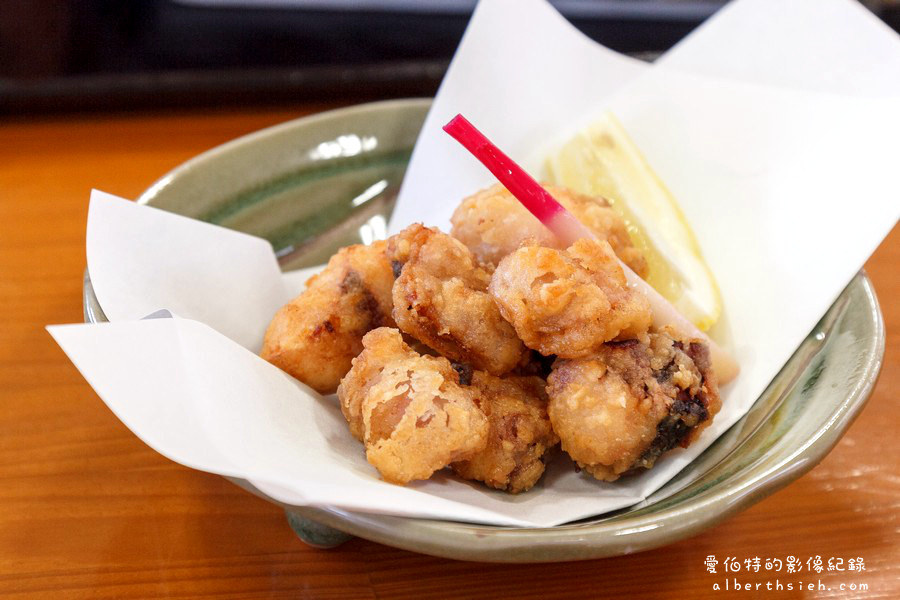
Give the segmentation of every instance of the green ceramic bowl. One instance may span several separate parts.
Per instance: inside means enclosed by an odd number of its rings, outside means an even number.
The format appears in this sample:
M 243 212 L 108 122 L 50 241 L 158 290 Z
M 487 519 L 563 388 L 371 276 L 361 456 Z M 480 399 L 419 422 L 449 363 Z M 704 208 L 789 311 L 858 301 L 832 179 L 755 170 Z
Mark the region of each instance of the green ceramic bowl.
M 336 509 L 284 506 L 290 524 L 302 539 L 319 546 L 334 546 L 352 535 L 419 552 L 458 559 L 519 562 L 557 561 L 594 558 L 635 552 L 667 544 L 692 535 L 735 514 L 799 477 L 824 458 L 859 412 L 876 384 L 884 350 L 884 328 L 875 293 L 865 273 L 858 274 L 748 413 L 684 471 L 640 505 L 569 525 L 539 529 L 519 529 L 352 513 Z M 169 173 L 141 195 L 140 202 L 264 237 L 274 244 L 286 269 L 321 263 L 338 247 L 382 234 L 413 145 L 431 102 L 425 98 L 367 104 L 320 114 L 276 126 L 236 140 L 201 155 Z M 86 321 L 105 321 L 86 273 L 84 295 Z M 234 482 L 261 496 L 247 481 Z

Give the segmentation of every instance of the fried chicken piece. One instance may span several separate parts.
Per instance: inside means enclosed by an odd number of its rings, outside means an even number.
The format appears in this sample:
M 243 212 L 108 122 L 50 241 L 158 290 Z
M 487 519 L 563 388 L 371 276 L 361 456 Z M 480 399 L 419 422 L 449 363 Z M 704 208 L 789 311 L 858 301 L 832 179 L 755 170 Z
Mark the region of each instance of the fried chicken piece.
M 481 481 L 491 487 L 513 493 L 527 491 L 539 480 L 545 469 L 544 458 L 547 452 L 558 443 L 559 439 L 552 430 L 547 411 L 547 398 L 544 381 L 538 377 L 510 376 L 502 379 L 480 371 L 474 371 L 470 385 L 480 393 L 480 407 L 487 416 L 489 422 L 488 445 L 468 460 L 454 463 L 450 466 L 462 478 Z
M 489 289 L 503 315 L 513 326 L 525 345 L 545 355 L 554 354 L 562 358 L 582 358 L 596 353 L 606 341 L 639 337 L 647 331 L 652 321 L 652 314 L 648 300 L 639 292 L 627 287 L 624 273 L 607 242 L 581 239 L 565 250 L 534 246 L 520 248 L 500 261 L 492 277 Z
M 459 385 L 459 374 L 445 358 L 419 355 L 403 342 L 400 332 L 390 328 L 380 328 L 367 333 L 363 339 L 364 351 L 353 360 L 353 366 L 341 382 L 338 391 L 342 412 L 350 425 L 351 433 L 365 444 L 367 459 L 388 482 L 402 484 L 415 480 L 424 479 L 453 462 L 467 459 L 485 448 L 489 428 L 487 418 L 476 403 L 477 389 Z
M 469 364 L 477 369 L 501 376 L 524 360 L 527 351 L 511 325 L 501 317 L 499 309 L 487 291 L 491 276 L 476 263 L 470 251 L 457 240 L 437 230 L 415 224 L 389 239 L 388 250 L 397 278 L 393 287 L 393 317 L 400 329 L 453 361 Z
M 394 280 L 384 241 L 378 241 L 369 246 L 353 245 L 342 249 L 332 257 L 324 270 L 308 280 L 306 290 L 276 313 L 266 332 L 261 356 L 322 394 L 333 393 L 344 375 L 349 371 L 352 359 L 362 351 L 362 338 L 369 330 L 382 326 L 393 326 L 391 292 Z
M 649 344 L 633 340 L 608 343 L 592 358 L 557 361 L 548 380 L 549 416 L 563 448 L 579 466 L 599 480 L 613 481 L 629 471 L 651 468 L 660 455 L 678 445 L 687 447 L 711 421 L 721 406 L 716 377 L 711 368 L 707 346 L 698 340 L 677 341 L 668 331 L 649 334 Z
M 480 262 L 496 266 L 502 258 L 511 253 L 525 243 L 559 249 L 563 249 L 556 237 L 543 225 L 502 185 L 496 184 L 463 200 L 451 218 L 452 225 L 451 234 L 465 244 Z M 647 263 L 641 251 L 634 246 L 623 221 L 604 198 L 586 196 L 564 188 L 543 184 L 544 188 L 559 202 L 572 213 L 600 239 L 607 240 L 618 257 L 641 277 L 647 276 Z

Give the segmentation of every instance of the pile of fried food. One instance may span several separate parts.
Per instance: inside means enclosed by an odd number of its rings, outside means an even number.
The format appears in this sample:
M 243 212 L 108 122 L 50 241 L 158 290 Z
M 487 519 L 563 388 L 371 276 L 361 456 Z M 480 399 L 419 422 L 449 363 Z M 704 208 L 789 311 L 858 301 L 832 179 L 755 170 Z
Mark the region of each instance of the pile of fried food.
M 426 479 L 447 466 L 460 477 L 513 493 L 529 490 L 541 478 L 550 452 L 559 444 L 581 469 L 603 482 L 651 467 L 663 452 L 691 443 L 719 410 L 721 404 L 707 346 L 701 340 L 681 339 L 671 329 L 653 330 L 648 299 L 628 286 L 616 256 L 641 276 L 646 276 L 647 262 L 630 241 L 624 222 L 603 200 L 548 186 L 548 191 L 598 237 L 562 249 L 554 236 L 499 184 L 463 200 L 453 215 L 451 235 L 416 223 L 388 240 L 343 248 L 331 258 L 325 270 L 308 280 L 306 291 L 277 312 L 266 333 L 262 357 L 319 392 L 337 394 L 352 435 L 364 444 L 367 458 L 386 481 L 400 484 Z

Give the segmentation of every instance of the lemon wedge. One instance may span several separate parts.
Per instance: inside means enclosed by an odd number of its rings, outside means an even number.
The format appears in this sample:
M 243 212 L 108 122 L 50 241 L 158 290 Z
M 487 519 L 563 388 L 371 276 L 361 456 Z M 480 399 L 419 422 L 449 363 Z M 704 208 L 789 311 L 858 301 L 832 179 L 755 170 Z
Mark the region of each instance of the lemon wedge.
M 722 308 L 721 298 L 714 277 L 702 257 L 696 239 L 671 193 L 653 171 L 620 122 L 612 113 L 607 112 L 597 121 L 567 142 L 547 160 L 546 167 L 550 181 L 588 195 L 602 196 L 609 200 L 614 210 L 623 218 L 635 246 L 642 251 L 648 263 L 648 275 L 645 280 L 701 330 L 708 330 L 719 318 Z

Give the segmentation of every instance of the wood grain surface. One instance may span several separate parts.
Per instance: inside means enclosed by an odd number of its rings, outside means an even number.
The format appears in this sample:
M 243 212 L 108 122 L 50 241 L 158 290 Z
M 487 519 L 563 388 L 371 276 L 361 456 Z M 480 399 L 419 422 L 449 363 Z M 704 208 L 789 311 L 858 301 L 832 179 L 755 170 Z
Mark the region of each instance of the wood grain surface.
M 798 481 L 733 518 L 693 538 L 665 548 L 624 557 L 576 563 L 537 565 L 494 565 L 450 561 L 407 552 L 356 539 L 333 551 L 308 548 L 293 535 L 280 509 L 252 496 L 221 478 L 175 465 L 143 444 L 107 409 L 44 330 L 46 324 L 80 322 L 85 223 L 91 187 L 133 198 L 165 172 L 199 152 L 244 133 L 325 108 L 307 105 L 299 109 L 64 117 L 0 123 L 0 598 L 425 598 L 642 597 L 715 598 L 731 595 L 713 588 L 714 584 L 760 584 L 759 590 L 743 591 L 744 597 L 900 598 L 900 415 L 896 395 L 900 387 L 900 231 L 896 228 L 866 265 L 878 293 L 889 333 L 882 378 L 865 410 L 826 459 Z M 863 558 L 865 570 L 794 574 L 767 572 L 721 573 L 725 558 L 785 558 L 789 555 L 806 558 Z M 718 574 L 708 574 L 703 562 L 708 555 L 717 556 Z M 793 590 L 766 592 L 766 582 L 795 585 Z M 820 581 L 827 589 L 797 591 L 798 584 Z M 839 590 L 840 585 L 867 585 L 867 591 Z

